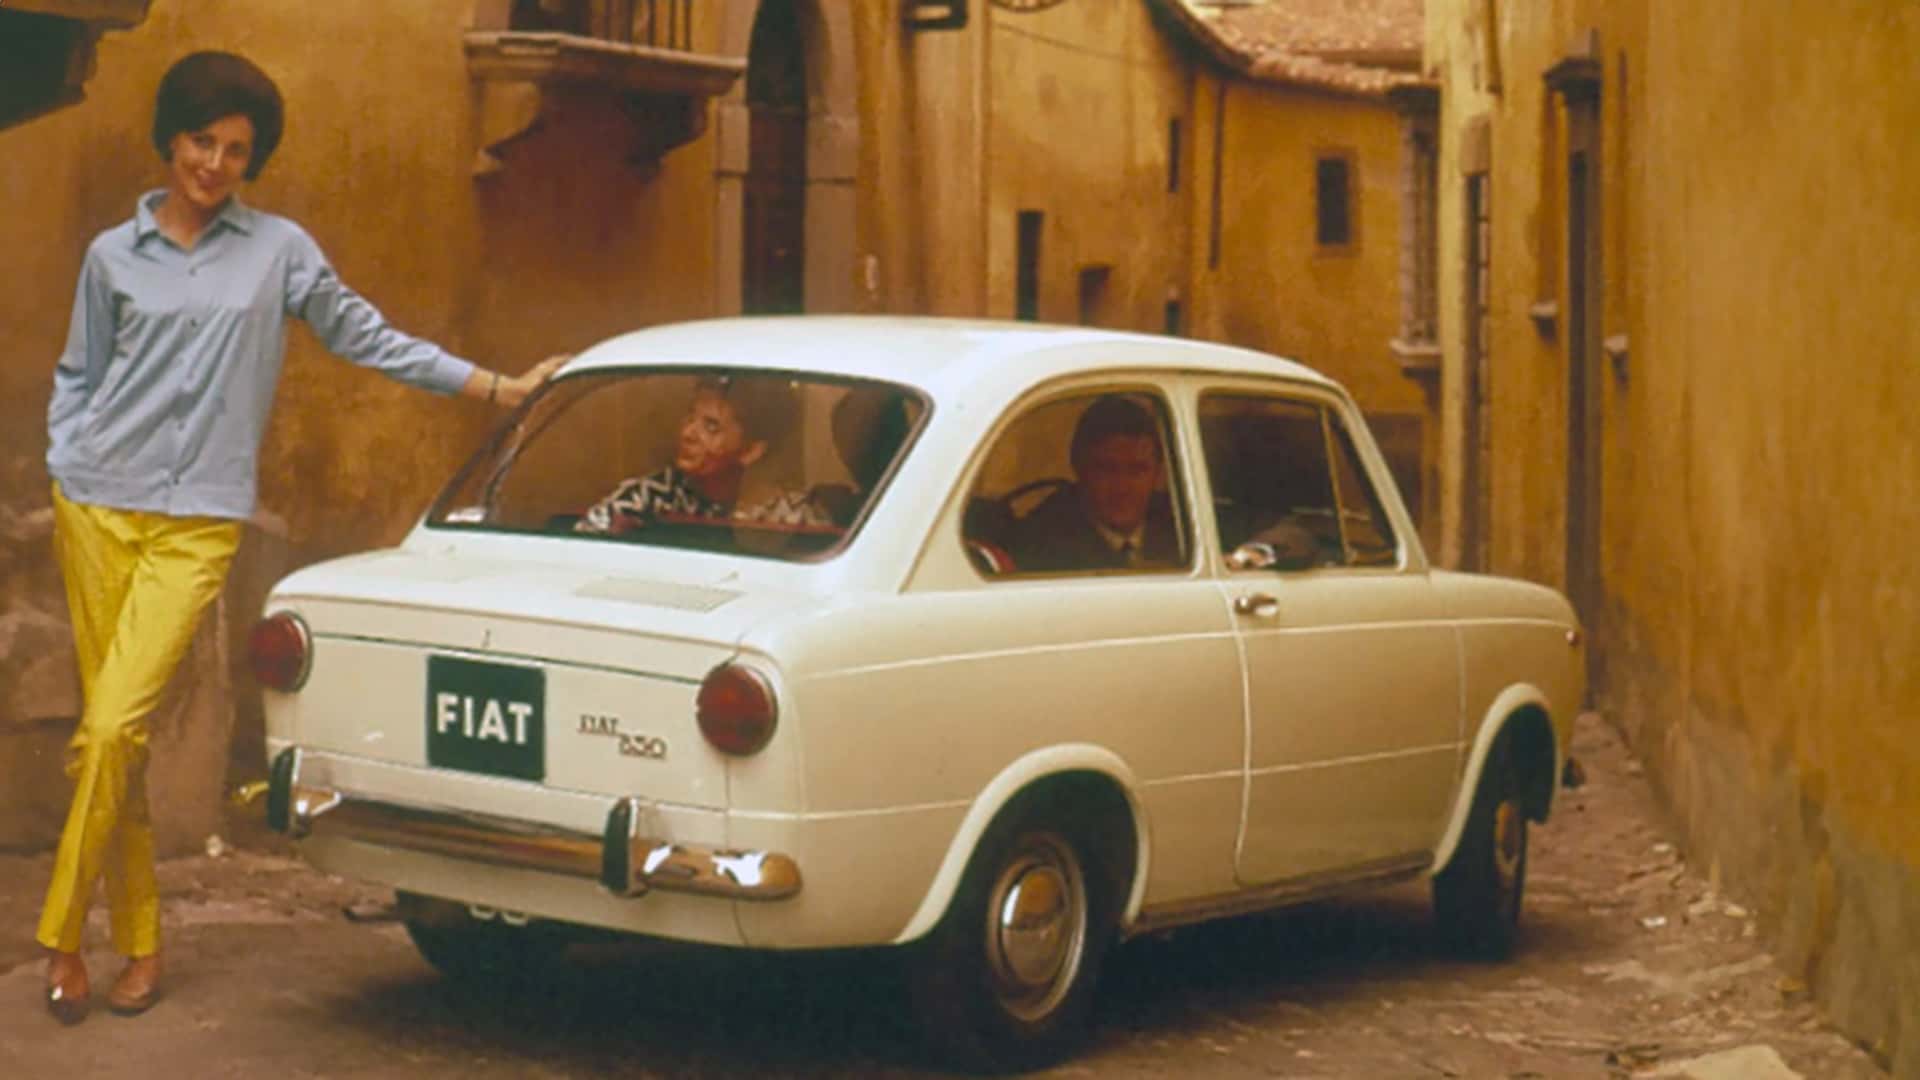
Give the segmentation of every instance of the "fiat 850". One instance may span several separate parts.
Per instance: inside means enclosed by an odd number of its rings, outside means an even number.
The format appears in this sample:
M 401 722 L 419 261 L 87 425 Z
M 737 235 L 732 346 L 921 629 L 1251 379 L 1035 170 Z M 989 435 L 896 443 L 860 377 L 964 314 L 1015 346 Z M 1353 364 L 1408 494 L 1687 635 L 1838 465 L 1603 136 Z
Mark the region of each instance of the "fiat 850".
M 1081 328 L 923 319 L 799 317 L 664 325 L 612 339 L 578 355 L 474 454 L 399 546 L 304 568 L 277 584 L 249 645 L 265 693 L 271 775 L 266 814 L 320 868 L 395 888 L 410 935 L 433 966 L 470 977 L 518 965 L 582 928 L 761 950 L 893 946 L 908 966 L 912 1006 L 943 1052 L 974 1066 L 1017 1069 L 1059 1059 L 1084 1029 L 1102 959 L 1114 943 L 1143 933 L 1426 875 L 1438 934 L 1485 955 L 1509 950 L 1519 921 L 1529 825 L 1548 817 L 1584 685 L 1579 623 L 1563 597 L 1540 585 L 1435 568 L 1351 397 L 1337 384 L 1298 363 L 1226 345 Z

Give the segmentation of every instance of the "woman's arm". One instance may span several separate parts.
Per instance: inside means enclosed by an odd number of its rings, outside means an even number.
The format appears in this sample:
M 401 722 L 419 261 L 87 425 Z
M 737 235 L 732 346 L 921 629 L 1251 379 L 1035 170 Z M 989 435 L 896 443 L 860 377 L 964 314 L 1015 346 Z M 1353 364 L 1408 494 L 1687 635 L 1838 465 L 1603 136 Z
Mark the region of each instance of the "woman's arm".
M 375 368 L 396 379 L 426 388 L 486 400 L 512 409 L 570 357 L 563 355 L 551 357 L 520 376 L 511 377 L 483 369 L 450 354 L 432 342 L 405 333 L 390 325 L 375 307 L 341 281 L 313 239 L 296 225 L 288 282 L 287 310 L 306 321 L 330 351 L 357 364 Z
M 547 358 L 520 376 L 505 376 L 498 372 L 475 367 L 459 391 L 462 396 L 482 399 L 509 409 L 516 407 L 535 389 L 571 358 L 571 354 L 559 354 Z

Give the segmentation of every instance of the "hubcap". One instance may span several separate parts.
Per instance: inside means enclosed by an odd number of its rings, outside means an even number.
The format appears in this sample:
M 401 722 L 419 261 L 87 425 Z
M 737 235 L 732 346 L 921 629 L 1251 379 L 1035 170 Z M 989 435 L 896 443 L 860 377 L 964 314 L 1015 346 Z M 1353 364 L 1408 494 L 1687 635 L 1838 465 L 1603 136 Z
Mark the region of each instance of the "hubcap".
M 1071 848 L 1058 837 L 1044 836 L 1034 838 L 1003 865 L 989 897 L 987 946 L 990 970 L 1001 1002 L 1014 1015 L 1030 1020 L 1044 1016 L 1062 1001 L 1079 970 L 1086 935 L 1087 911 L 1085 885 L 1081 867 Z
M 1501 896 L 1510 896 L 1517 890 L 1526 844 L 1526 825 L 1524 815 L 1516 800 L 1508 799 L 1502 801 L 1495 810 L 1493 843 L 1494 865 Z

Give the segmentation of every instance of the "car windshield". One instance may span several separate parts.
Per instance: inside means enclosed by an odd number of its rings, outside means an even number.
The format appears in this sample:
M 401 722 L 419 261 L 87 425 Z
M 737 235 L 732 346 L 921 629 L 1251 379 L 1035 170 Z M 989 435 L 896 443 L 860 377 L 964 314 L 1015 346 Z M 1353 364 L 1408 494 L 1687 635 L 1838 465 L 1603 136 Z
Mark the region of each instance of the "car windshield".
M 622 370 L 572 375 L 547 385 L 459 473 L 428 515 L 433 528 L 563 535 L 585 541 L 669 546 L 780 559 L 807 559 L 828 556 L 853 534 L 909 444 L 927 409 L 921 397 L 893 384 L 754 370 Z

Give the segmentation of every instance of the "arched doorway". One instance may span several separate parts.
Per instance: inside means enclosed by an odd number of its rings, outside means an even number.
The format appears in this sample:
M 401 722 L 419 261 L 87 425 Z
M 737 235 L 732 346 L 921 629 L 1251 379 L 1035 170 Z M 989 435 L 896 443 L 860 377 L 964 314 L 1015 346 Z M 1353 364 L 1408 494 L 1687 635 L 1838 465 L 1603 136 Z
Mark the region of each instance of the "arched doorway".
M 748 165 L 744 182 L 741 308 L 748 313 L 797 313 L 805 310 L 808 104 L 805 38 L 796 0 L 762 0 L 754 22 L 749 46 L 746 85 L 749 137 Z

